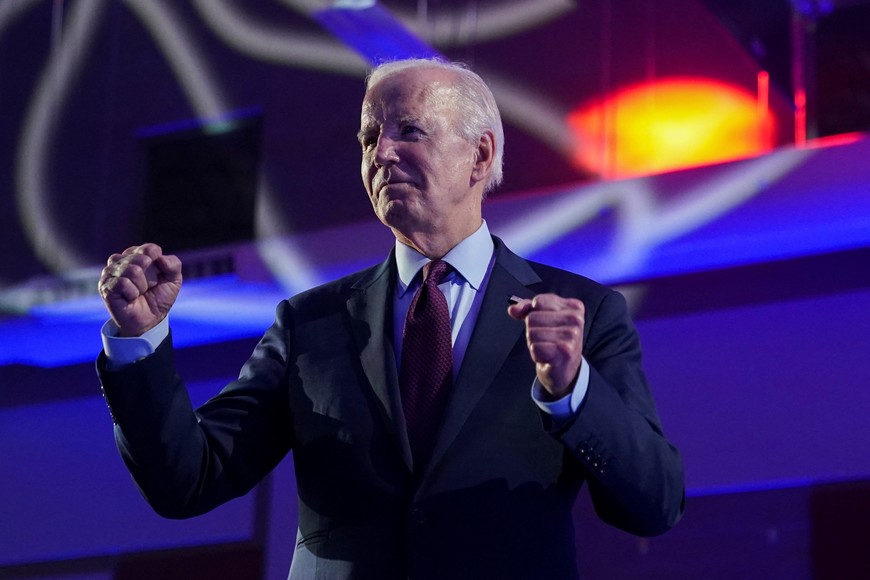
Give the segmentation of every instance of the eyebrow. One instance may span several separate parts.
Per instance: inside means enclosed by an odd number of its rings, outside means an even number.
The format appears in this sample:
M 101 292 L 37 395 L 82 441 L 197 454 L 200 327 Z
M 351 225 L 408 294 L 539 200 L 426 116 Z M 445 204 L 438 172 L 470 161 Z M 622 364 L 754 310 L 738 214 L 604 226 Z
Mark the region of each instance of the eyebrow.
M 398 119 L 400 125 L 412 124 L 413 125 L 425 125 L 427 124 L 424 118 L 420 116 L 414 115 L 405 115 Z
M 415 115 L 405 115 L 397 119 L 397 125 L 402 126 L 410 124 L 413 125 L 420 126 L 425 130 L 431 130 L 432 121 L 427 121 L 423 116 Z M 370 135 L 379 131 L 379 123 L 373 122 L 359 129 L 357 136 L 357 140 L 361 142 Z

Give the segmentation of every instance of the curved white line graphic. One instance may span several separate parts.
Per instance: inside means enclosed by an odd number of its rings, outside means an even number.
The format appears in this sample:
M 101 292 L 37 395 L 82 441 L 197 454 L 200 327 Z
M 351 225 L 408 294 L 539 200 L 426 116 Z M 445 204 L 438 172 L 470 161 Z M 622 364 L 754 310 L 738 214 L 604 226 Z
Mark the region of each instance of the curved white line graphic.
M 328 39 L 310 34 L 302 34 L 297 31 L 281 30 L 252 20 L 243 12 L 224 0 L 193 0 L 193 5 L 208 26 L 225 42 L 243 54 L 270 62 L 328 71 L 353 76 L 364 76 L 368 66 L 364 59 L 336 40 Z
M 251 19 L 227 0 L 193 0 L 194 5 L 204 20 L 219 37 L 237 50 L 251 57 L 300 67 L 311 68 L 349 75 L 364 76 L 368 66 L 362 58 L 336 41 L 327 41 L 318 36 L 306 35 L 274 28 Z M 498 102 L 504 119 L 538 139 L 566 158 L 571 160 L 578 146 L 577 137 L 565 123 L 566 108 L 525 87 L 494 75 L 477 71 L 486 79 Z M 562 0 L 544 0 L 536 2 L 512 2 L 482 9 L 479 15 L 479 29 L 486 39 L 516 32 L 522 22 L 522 28 L 530 28 L 560 15 L 574 7 L 573 3 Z M 324 7 L 325 2 L 292 0 L 281 1 L 306 16 Z M 460 17 L 454 12 L 437 17 L 436 22 L 450 22 Z M 406 26 L 413 29 L 413 19 L 406 15 L 401 19 Z M 468 37 L 464 42 L 470 42 L 481 39 Z
M 482 5 L 474 3 L 464 10 L 442 10 L 421 22 L 407 11 L 394 10 L 394 14 L 421 38 L 441 48 L 447 48 L 500 39 L 531 29 L 555 19 L 577 8 L 577 3 L 570 0 L 513 0 L 495 5 L 491 4 Z
M 79 0 L 74 6 L 67 25 L 42 74 L 25 118 L 16 166 L 16 200 L 20 218 L 29 242 L 38 258 L 51 270 L 59 272 L 84 266 L 86 259 L 76 251 L 73 240 L 66 238 L 51 209 L 45 176 L 49 175 L 50 147 L 61 111 L 77 73 L 83 64 L 89 44 L 99 23 L 106 0 Z M 169 7 L 160 0 L 124 0 L 129 7 L 145 26 L 168 61 L 170 67 L 197 115 L 206 120 L 219 117 L 229 109 L 204 59 Z M 308 288 L 318 280 L 308 262 L 291 246 L 284 244 L 285 254 L 275 272 L 292 272 L 292 279 L 279 280 L 287 288 Z M 266 178 L 261 178 L 258 210 L 258 236 L 284 229 L 279 219 L 280 214 L 271 207 L 274 202 Z M 0 27 L 4 27 L 36 1 L 4 5 L 0 15 Z M 271 252 L 271 261 L 277 260 Z
M 229 110 L 205 62 L 189 39 L 191 35 L 184 33 L 167 7 L 156 0 L 125 0 L 136 12 L 147 26 L 171 64 L 176 76 L 190 99 L 198 115 L 205 117 L 215 117 Z M 284 253 L 266 252 L 262 256 L 284 289 L 291 290 L 309 288 L 318 281 L 317 275 L 306 259 L 290 244 L 285 243 L 281 245 Z M 279 211 L 275 210 L 273 194 L 266 176 L 261 176 L 257 214 L 257 237 L 270 237 L 283 230 Z
M 52 271 L 61 271 L 81 266 L 86 262 L 75 249 L 74 242 L 65 236 L 52 211 L 45 177 L 51 173 L 48 168 L 50 141 L 56 129 L 59 116 L 75 76 L 82 65 L 106 0 L 81 0 L 73 5 L 69 19 L 58 44 L 54 46 L 48 61 L 37 84 L 35 95 L 26 114 L 16 162 L 16 199 L 19 215 L 26 236 L 37 257 Z
M 616 207 L 618 219 L 613 247 L 598 261 L 592 262 L 581 250 L 573 263 L 563 263 L 563 267 L 589 274 L 602 279 L 611 279 L 629 275 L 634 268 L 641 264 L 652 248 L 688 233 L 718 218 L 766 189 L 772 183 L 787 175 L 815 152 L 811 149 L 783 149 L 762 157 L 754 158 L 723 167 L 713 176 L 698 183 L 671 202 L 659 203 L 654 191 L 650 188 L 651 178 L 640 178 L 618 182 L 604 182 L 580 188 L 574 193 L 559 196 L 550 203 L 543 204 L 537 209 L 500 226 L 499 230 L 506 241 L 520 254 L 531 254 L 551 244 L 595 217 L 606 206 Z
M 17 17 L 37 3 L 42 0 L 5 0 L 0 3 L 0 36 L 1 38 L 5 31 Z

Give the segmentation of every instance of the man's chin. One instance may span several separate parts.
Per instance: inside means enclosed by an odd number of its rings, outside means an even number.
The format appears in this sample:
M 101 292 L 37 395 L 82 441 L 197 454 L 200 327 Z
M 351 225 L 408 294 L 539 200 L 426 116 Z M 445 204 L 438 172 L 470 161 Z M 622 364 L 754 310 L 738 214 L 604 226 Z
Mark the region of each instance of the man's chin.
M 382 223 L 392 229 L 402 231 L 412 219 L 408 206 L 405 200 L 395 199 L 382 204 L 376 209 L 376 213 Z
M 403 222 L 406 216 L 404 204 L 398 200 L 392 200 L 379 207 L 376 213 L 383 223 L 390 227 L 394 227 L 394 224 L 399 224 Z

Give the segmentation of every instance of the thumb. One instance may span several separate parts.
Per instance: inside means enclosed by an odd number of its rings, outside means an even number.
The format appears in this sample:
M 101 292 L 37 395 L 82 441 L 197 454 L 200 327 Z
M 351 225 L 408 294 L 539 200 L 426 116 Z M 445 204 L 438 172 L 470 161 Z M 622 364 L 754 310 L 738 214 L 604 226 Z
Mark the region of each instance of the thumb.
M 517 320 L 524 320 L 532 309 L 532 301 L 528 299 L 519 299 L 519 301 L 511 303 L 507 309 L 509 316 Z M 512 301 L 516 299 L 515 297 L 511 297 Z

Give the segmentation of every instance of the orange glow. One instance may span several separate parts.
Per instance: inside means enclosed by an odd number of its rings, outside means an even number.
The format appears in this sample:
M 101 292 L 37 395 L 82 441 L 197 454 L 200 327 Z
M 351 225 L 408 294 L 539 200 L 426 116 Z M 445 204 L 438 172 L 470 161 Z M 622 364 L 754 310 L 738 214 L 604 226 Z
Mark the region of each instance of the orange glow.
M 578 167 L 596 172 L 608 178 L 642 175 L 719 162 L 761 154 L 771 149 L 771 137 L 774 133 L 774 121 L 765 104 L 766 94 L 754 95 L 742 89 L 715 80 L 695 78 L 673 78 L 634 86 L 619 91 L 605 101 L 597 100 L 569 113 L 567 121 L 578 140 L 573 160 Z

